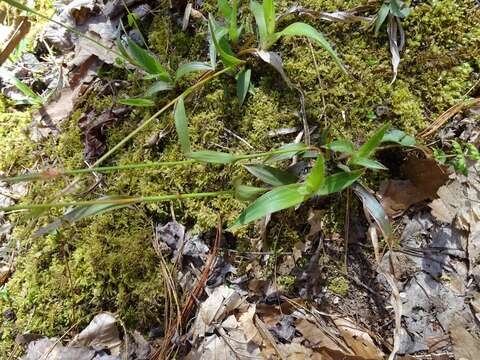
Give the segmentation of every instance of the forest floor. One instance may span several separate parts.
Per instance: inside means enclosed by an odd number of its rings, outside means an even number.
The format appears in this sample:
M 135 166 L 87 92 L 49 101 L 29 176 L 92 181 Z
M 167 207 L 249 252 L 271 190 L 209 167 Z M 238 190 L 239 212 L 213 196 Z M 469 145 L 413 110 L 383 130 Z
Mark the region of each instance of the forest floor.
M 240 41 L 230 47 L 244 62 L 229 69 L 228 58 L 217 49 L 217 63 L 211 59 L 215 48 L 207 15 L 214 15 L 220 26 L 227 22 L 229 1 L 115 1 L 83 0 L 54 4 L 35 0 L 36 14 L 14 8 L 11 1 L 0 1 L 0 6 L 0 123 L 0 357 L 7 359 L 351 359 L 480 359 L 480 153 L 480 4 L 476 0 L 408 1 L 324 0 L 276 1 L 278 30 L 300 20 L 320 31 L 333 47 L 321 46 L 310 37 L 284 36 L 267 51 L 254 50 L 259 32 L 248 4 L 240 2 L 238 20 L 243 26 Z M 371 142 L 387 122 L 390 128 L 375 149 L 375 156 L 342 191 L 313 195 L 232 230 L 248 214 L 250 199 L 275 186 L 285 186 L 285 176 L 304 184 L 317 167 L 309 152 L 324 154 L 327 174 L 356 173 L 352 152 Z M 309 150 L 282 157 L 277 170 L 256 158 L 247 161 L 194 161 L 189 150 L 222 152 L 224 156 L 268 153 L 283 146 L 303 146 Z M 195 71 L 179 77 L 179 67 L 196 61 Z M 144 56 L 128 62 L 135 45 Z M 100 166 L 114 166 L 111 170 L 76 171 Z M 330 144 L 342 139 L 342 150 L 337 153 Z M 186 121 L 187 141 L 182 134 L 180 121 Z M 378 22 L 384 8 L 389 9 L 383 24 Z M 395 12 L 395 3 L 404 6 L 402 16 Z M 337 53 L 344 70 L 335 63 L 332 52 Z M 118 41 L 128 44 L 127 57 Z M 144 165 L 169 161 L 169 166 Z M 148 53 L 162 66 L 149 62 Z M 228 29 L 216 36 L 232 36 Z

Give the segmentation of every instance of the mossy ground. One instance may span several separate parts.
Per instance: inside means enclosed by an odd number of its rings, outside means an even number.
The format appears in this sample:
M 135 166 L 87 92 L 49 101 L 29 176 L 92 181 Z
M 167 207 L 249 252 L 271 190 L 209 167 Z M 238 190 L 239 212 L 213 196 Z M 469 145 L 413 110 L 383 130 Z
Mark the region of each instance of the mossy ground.
M 389 85 L 392 75 L 386 30 L 377 38 L 361 24 L 333 24 L 305 19 L 325 34 L 345 62 L 350 76 L 343 75 L 323 49 L 298 38 L 283 39 L 274 49 L 282 55 L 286 73 L 305 91 L 307 116 L 311 126 L 330 126 L 334 135 L 347 137 L 357 143 L 364 141 L 371 132 L 389 119 L 398 128 L 414 134 L 452 105 L 463 98 L 479 78 L 480 12 L 474 0 L 445 0 L 419 4 L 404 22 L 407 42 L 396 83 Z M 8 301 L 0 300 L 1 311 L 12 309 L 16 315 L 16 321 L 4 321 L 1 332 L 3 351 L 8 351 L 15 334 L 28 331 L 57 336 L 79 320 L 82 326 L 99 310 L 108 310 L 117 313 L 130 326 L 146 329 L 161 324 L 163 293 L 159 264 L 151 246 L 153 221 L 170 221 L 172 209 L 178 221 L 197 232 L 215 228 L 219 214 L 228 225 L 246 205 L 234 199 L 210 199 L 146 205 L 102 215 L 60 230 L 57 234 L 30 239 L 31 227 L 17 227 L 13 237 L 21 243 L 21 252 L 17 257 L 16 270 L 8 285 Z M 229 74 L 212 82 L 189 98 L 186 103 L 193 148 L 240 152 L 253 151 L 229 132 L 234 132 L 258 151 L 265 151 L 293 140 L 294 135 L 273 138 L 268 135 L 269 131 L 285 127 L 301 127 L 298 98 L 270 68 L 252 59 L 252 91 L 241 108 L 235 96 L 235 81 Z M 86 105 L 65 122 L 61 136 L 40 144 L 32 144 L 23 130 L 28 123 L 28 115 L 13 112 L 11 105 L 2 99 L 0 170 L 30 168 L 42 157 L 41 167 L 55 163 L 65 167 L 82 167 L 82 146 L 77 121 L 81 112 L 94 107 L 99 114 L 116 100 L 111 96 L 98 97 L 94 95 Z M 93 198 L 104 194 L 147 195 L 227 189 L 235 176 L 245 176 L 244 172 L 236 167 L 196 165 L 192 166 L 104 175 L 102 184 L 86 197 Z M 187 34 L 181 32 L 165 9 L 158 12 L 148 32 L 149 45 L 172 71 L 183 62 L 207 59 L 206 27 L 199 25 Z M 178 160 L 182 158 L 169 114 L 159 119 L 112 158 L 111 163 L 122 164 L 134 162 Z M 306 209 L 284 211 L 272 217 L 269 241 L 286 250 L 307 233 Z M 129 117 L 108 131 L 108 147 L 113 146 L 156 110 L 134 109 Z M 322 202 L 328 232 L 342 231 L 343 194 Z M 27 201 L 41 202 L 65 186 L 65 180 L 33 184 Z M 344 9 L 365 3 L 365 1 L 304 0 L 300 2 L 304 7 L 326 11 Z M 247 247 L 254 230 L 250 227 L 239 233 L 239 246 Z M 118 96 L 141 94 L 144 83 L 122 90 Z M 152 148 L 149 139 L 155 134 L 169 129 L 168 135 Z M 158 96 L 159 109 L 174 94 Z M 90 178 L 82 184 L 85 189 L 95 181 Z M 289 4 L 283 0 L 277 7 L 285 9 Z M 194 79 L 186 79 L 180 86 L 186 87 Z

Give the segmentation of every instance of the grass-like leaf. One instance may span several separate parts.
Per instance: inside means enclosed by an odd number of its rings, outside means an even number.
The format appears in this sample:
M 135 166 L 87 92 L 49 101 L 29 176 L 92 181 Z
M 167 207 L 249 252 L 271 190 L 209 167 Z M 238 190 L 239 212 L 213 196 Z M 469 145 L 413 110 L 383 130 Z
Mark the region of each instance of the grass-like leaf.
M 242 69 L 242 71 L 238 74 L 237 83 L 237 97 L 241 106 L 243 103 L 245 99 L 248 92 L 248 90 L 250 86 L 251 70 L 249 69 Z
M 395 129 L 387 132 L 383 137 L 381 141 L 382 143 L 387 142 L 392 142 L 397 143 L 404 146 L 415 146 L 416 142 L 415 137 L 411 136 L 400 130 Z
M 269 214 L 300 204 L 304 201 L 305 196 L 302 191 L 303 184 L 293 184 L 275 188 L 261 196 L 251 204 L 248 208 L 244 210 L 235 222 L 229 229 L 233 231 L 251 222 L 259 219 Z
M 309 194 L 313 194 L 317 192 L 321 188 L 325 181 L 325 160 L 322 154 L 320 152 L 314 165 L 307 176 L 305 182 L 306 189 Z
M 214 20 L 210 14 L 209 21 L 209 28 L 211 37 L 216 49 L 217 50 L 224 65 L 228 67 L 233 66 L 239 65 L 244 62 L 233 55 L 232 55 L 230 50 L 227 46 L 227 43 L 220 43 L 220 41 L 217 37 Z
M 142 107 L 151 107 L 155 105 L 155 103 L 153 100 L 144 98 L 128 98 L 126 99 L 121 99 L 117 100 L 117 102 L 124 105 Z
M 188 128 L 188 122 L 185 109 L 183 97 L 181 97 L 176 104 L 174 111 L 175 126 L 182 152 L 185 154 L 190 154 L 190 144 Z
M 263 6 L 265 21 L 266 26 L 268 35 L 274 34 L 275 30 L 276 21 L 275 10 L 274 0 L 264 0 L 263 2 Z
M 260 48 L 265 48 L 267 45 L 269 35 L 267 29 L 265 18 L 264 10 L 263 6 L 256 1 L 252 0 L 250 3 L 250 9 L 254 16 L 257 27 L 260 44 Z
M 132 57 L 145 71 L 149 73 L 157 76 L 159 80 L 170 82 L 170 76 L 166 70 L 152 54 L 148 51 L 142 48 L 134 42 L 131 38 L 127 37 L 127 43 Z
M 290 159 L 294 156 L 301 152 L 305 151 L 306 145 L 302 143 L 289 143 L 291 144 L 286 144 L 278 148 L 277 150 L 283 150 L 287 151 L 287 152 L 279 154 L 275 154 L 268 157 L 265 161 L 267 163 L 272 163 L 276 162 Z
M 385 21 L 390 11 L 390 6 L 387 4 L 383 4 L 377 14 L 376 20 L 375 23 L 375 36 L 378 36 L 379 31 L 381 27 Z
M 214 70 L 211 65 L 203 62 L 191 62 L 189 63 L 183 64 L 177 69 L 175 79 L 177 81 L 184 76 L 192 72 L 203 71 L 203 72 L 208 71 Z
M 384 165 L 379 162 L 378 161 L 367 158 L 358 157 L 354 157 L 351 161 L 350 163 L 356 165 L 362 166 L 366 168 L 377 170 L 387 170 L 387 169 Z
M 283 36 L 304 36 L 309 38 L 315 41 L 319 45 L 327 51 L 344 73 L 347 73 L 340 59 L 330 44 L 323 35 L 314 28 L 306 23 L 297 22 L 288 26 L 280 32 L 275 34 L 274 42 Z
M 362 202 L 365 208 L 374 219 L 378 225 L 387 241 L 391 238 L 393 234 L 392 227 L 383 207 L 373 194 L 372 194 L 363 186 L 359 184 L 355 184 L 352 189 Z
M 217 7 L 222 16 L 226 19 L 229 19 L 232 13 L 232 8 L 229 4 L 228 0 L 218 0 L 217 3 Z
M 369 158 L 376 149 L 380 144 L 386 132 L 390 126 L 389 122 L 380 128 L 366 143 L 361 146 L 355 154 L 354 157 L 363 158 Z
M 232 154 L 220 152 L 212 151 L 204 150 L 206 151 L 201 151 L 191 152 L 188 157 L 194 160 L 210 163 L 219 164 L 228 164 L 236 162 L 240 159 L 238 156 Z
M 286 171 L 266 165 L 256 164 L 250 164 L 244 166 L 251 174 L 266 183 L 275 186 L 279 186 L 291 184 L 297 182 L 297 177 L 293 174 L 287 171 Z
M 355 150 L 353 145 L 350 141 L 341 139 L 343 140 L 336 140 L 330 143 L 323 147 L 335 152 L 339 152 L 349 154 L 353 154 Z
M 150 85 L 146 92 L 145 91 L 145 96 L 149 97 L 153 96 L 159 92 L 166 91 L 173 89 L 173 87 L 172 83 L 164 81 L 157 81 Z
M 334 193 L 340 192 L 349 187 L 358 180 L 363 173 L 363 170 L 355 170 L 357 171 L 345 172 L 339 172 L 332 175 L 326 177 L 324 183 L 316 193 L 316 195 L 325 196 Z
M 39 105 L 39 104 L 43 104 L 45 100 L 40 96 L 33 91 L 32 89 L 17 78 L 11 72 L 4 69 L 0 69 L 1 72 L 4 77 L 13 85 L 26 96 L 30 99 L 31 103 Z

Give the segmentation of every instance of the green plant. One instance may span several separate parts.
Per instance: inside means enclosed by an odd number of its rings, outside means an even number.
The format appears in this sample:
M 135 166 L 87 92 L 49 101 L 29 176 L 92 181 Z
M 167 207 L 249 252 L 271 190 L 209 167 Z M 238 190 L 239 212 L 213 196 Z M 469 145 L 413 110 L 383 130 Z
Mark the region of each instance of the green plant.
M 284 209 L 297 206 L 315 196 L 325 196 L 344 190 L 356 182 L 364 173 L 366 169 L 385 169 L 385 166 L 370 158 L 383 142 L 393 142 L 403 146 L 413 146 L 412 140 L 403 132 L 396 130 L 388 132 L 389 124 L 382 126 L 367 142 L 357 149 L 347 140 L 337 140 L 324 145 L 324 150 L 296 143 L 285 145 L 279 149 L 263 153 L 247 154 L 234 154 L 211 151 L 189 151 L 188 132 L 185 127 L 183 99 L 177 103 L 175 114 L 178 131 L 182 136 L 181 143 L 191 160 L 165 163 L 135 164 L 102 168 L 67 170 L 62 172 L 49 170 L 45 172 L 1 179 L 8 182 L 45 179 L 63 175 L 77 175 L 95 171 L 102 172 L 118 171 L 165 166 L 191 165 L 195 162 L 230 165 L 242 165 L 255 177 L 266 184 L 263 188 L 242 184 L 240 179 L 235 179 L 230 189 L 212 192 L 130 197 L 117 195 L 105 197 L 95 200 L 37 204 L 21 204 L 0 209 L 6 211 L 27 209 L 33 211 L 36 216 L 50 208 L 70 207 L 63 217 L 46 228 L 50 231 L 65 223 L 70 223 L 94 215 L 121 208 L 132 204 L 178 200 L 193 198 L 234 196 L 242 200 L 254 200 L 242 213 L 229 229 L 233 231 L 244 225 L 270 214 Z M 291 172 L 271 165 L 291 158 L 297 156 L 307 159 L 315 158 L 314 163 L 303 181 Z M 337 152 L 342 156 L 331 159 L 341 171 L 328 174 L 326 156 L 330 151 Z M 263 158 L 263 163 L 245 164 L 242 161 Z M 339 159 L 346 159 L 346 164 L 342 163 Z
M 451 143 L 451 150 L 449 154 L 445 153 L 442 149 L 437 148 L 433 148 L 434 156 L 437 161 L 442 164 L 447 164 L 453 166 L 455 170 L 465 175 L 468 175 L 468 169 L 469 167 L 468 162 L 476 162 L 480 161 L 480 152 L 474 144 L 470 143 L 460 143 L 454 140 Z

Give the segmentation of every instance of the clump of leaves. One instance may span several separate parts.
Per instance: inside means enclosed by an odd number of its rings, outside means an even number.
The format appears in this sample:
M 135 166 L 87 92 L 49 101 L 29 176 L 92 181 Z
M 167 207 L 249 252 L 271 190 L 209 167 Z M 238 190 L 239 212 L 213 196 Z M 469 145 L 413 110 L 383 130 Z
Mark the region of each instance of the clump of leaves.
M 453 166 L 456 171 L 468 176 L 468 169 L 469 167 L 468 162 L 478 162 L 480 159 L 480 151 L 474 144 L 470 143 L 464 143 L 462 144 L 454 140 L 451 143 L 451 150 L 449 154 L 445 153 L 442 149 L 436 148 L 433 149 L 435 159 L 442 164 L 448 164 Z

